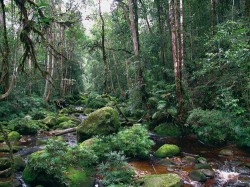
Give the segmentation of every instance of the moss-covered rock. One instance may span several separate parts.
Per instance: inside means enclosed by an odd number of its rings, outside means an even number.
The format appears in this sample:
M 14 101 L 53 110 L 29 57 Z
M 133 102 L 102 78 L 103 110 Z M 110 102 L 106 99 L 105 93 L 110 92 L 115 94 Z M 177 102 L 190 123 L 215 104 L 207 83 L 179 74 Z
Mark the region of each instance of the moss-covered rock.
M 84 114 L 87 115 L 95 111 L 93 110 L 95 109 L 90 108 L 86 108 L 84 111 Z
M 80 144 L 81 149 L 82 148 L 87 147 L 92 145 L 95 140 L 97 140 L 97 138 L 95 137 L 88 139 L 84 141 L 81 143 Z
M 207 159 L 203 157 L 198 157 L 197 160 L 198 163 L 203 164 L 207 164 Z
M 21 137 L 21 136 L 17 131 L 13 131 L 8 134 L 8 139 L 11 141 L 19 141 Z
M 181 134 L 181 129 L 177 126 L 171 123 L 165 123 L 161 124 L 154 128 L 154 132 L 159 135 L 168 136 L 181 136 L 182 132 Z
M 66 129 L 74 127 L 78 126 L 77 125 L 77 123 L 73 122 L 75 121 L 70 120 L 68 121 L 63 122 L 58 125 L 57 124 L 57 128 L 62 129 Z
M 0 171 L 4 170 L 10 167 L 11 165 L 11 163 L 9 159 L 7 158 L 0 158 Z
M 196 170 L 192 171 L 189 173 L 189 176 L 192 180 L 200 182 L 205 182 L 207 179 L 205 175 L 200 171 Z
M 105 107 L 92 112 L 77 128 L 77 138 L 78 142 L 81 142 L 89 138 L 94 135 L 107 135 L 112 133 L 117 132 L 120 127 L 119 117 L 118 112 L 114 109 L 110 107 Z
M 47 125 L 47 126 L 51 128 L 52 127 L 56 126 L 58 123 L 57 119 L 55 118 L 57 117 L 51 116 L 47 116 L 46 118 L 42 120 L 43 123 Z
M 155 153 L 155 156 L 158 157 L 162 158 L 167 157 L 171 157 L 176 155 L 180 153 L 180 149 L 177 145 L 169 144 L 165 144 L 159 148 Z
M 142 186 L 145 187 L 180 187 L 181 185 L 181 178 L 176 174 L 160 174 L 158 175 L 149 175 L 145 176 L 142 178 L 143 184 Z

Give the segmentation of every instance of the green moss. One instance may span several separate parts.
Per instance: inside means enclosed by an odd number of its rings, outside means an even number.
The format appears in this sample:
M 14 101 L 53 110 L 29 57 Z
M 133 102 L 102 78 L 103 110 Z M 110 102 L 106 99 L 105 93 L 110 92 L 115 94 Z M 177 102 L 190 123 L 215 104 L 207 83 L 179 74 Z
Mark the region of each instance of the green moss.
M 118 112 L 114 109 L 110 107 L 104 107 L 93 112 L 78 126 L 77 131 L 77 136 L 78 142 L 82 142 L 82 141 L 87 139 L 94 135 L 107 135 L 112 133 L 117 132 L 120 127 L 119 117 Z
M 57 124 L 57 128 L 64 129 L 75 127 L 78 125 L 74 122 L 75 121 L 70 120 L 68 121 L 63 122 L 58 125 Z
M 195 171 L 191 171 L 189 174 L 189 176 L 192 180 L 196 181 L 203 182 L 207 180 L 206 176 L 201 172 L 196 170 L 193 170 Z
M 57 119 L 53 116 L 47 116 L 46 118 L 41 121 L 49 127 L 53 127 L 57 125 L 58 124 Z
M 90 171 L 89 170 L 77 169 L 73 168 L 69 168 L 67 173 L 66 176 L 66 177 L 69 181 L 69 186 L 72 187 L 78 187 L 87 186 L 91 186 L 92 182 L 89 173 L 90 175 Z
M 161 124 L 156 127 L 155 126 L 154 132 L 159 135 L 168 136 L 181 136 L 181 132 L 180 128 L 173 124 L 164 123 L 162 124 Z
M 84 110 L 84 114 L 87 115 L 93 112 L 95 110 L 91 108 L 87 108 Z
M 160 174 L 158 175 L 149 175 L 142 178 L 143 183 L 143 187 L 180 187 L 181 185 L 181 178 L 176 174 Z
M 19 133 L 15 131 L 13 131 L 9 133 L 8 136 L 9 140 L 12 141 L 19 141 L 21 137 Z
M 155 153 L 155 156 L 158 157 L 162 158 L 167 157 L 171 157 L 176 155 L 180 153 L 180 148 L 178 146 L 170 144 L 165 144 L 159 148 Z

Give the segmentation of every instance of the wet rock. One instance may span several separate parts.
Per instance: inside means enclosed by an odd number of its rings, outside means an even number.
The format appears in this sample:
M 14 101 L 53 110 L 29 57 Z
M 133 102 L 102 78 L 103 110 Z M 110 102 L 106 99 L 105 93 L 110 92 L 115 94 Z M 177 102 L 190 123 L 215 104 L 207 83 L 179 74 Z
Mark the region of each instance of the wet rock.
M 165 144 L 159 148 L 155 153 L 155 156 L 160 158 L 171 157 L 172 157 L 179 154 L 180 153 L 180 149 L 177 145 L 169 144 Z
M 181 178 L 176 174 L 159 174 L 157 175 L 149 175 L 145 176 L 142 178 L 143 184 L 142 186 L 145 187 L 180 187 L 181 185 Z
M 190 156 L 185 156 L 183 159 L 184 162 L 189 163 L 194 163 L 196 159 L 194 158 L 196 157 Z
M 196 170 L 194 170 L 190 172 L 189 175 L 190 178 L 195 181 L 201 182 L 205 182 L 207 179 L 205 175 L 200 171 Z
M 226 156 L 233 156 L 233 151 L 229 149 L 222 149 L 219 153 L 219 155 Z
M 203 164 L 207 164 L 207 159 L 203 157 L 199 157 L 198 159 L 197 157 L 197 162 Z
M 194 169 L 212 169 L 212 167 L 208 164 L 195 164 Z
M 78 142 L 81 142 L 95 135 L 107 135 L 112 133 L 117 132 L 120 127 L 120 124 L 118 112 L 114 109 L 110 107 L 105 107 L 95 111 L 88 115 L 88 116 L 77 128 L 77 138 Z
M 6 169 L 2 171 L 0 171 L 0 177 L 3 178 L 7 178 L 11 176 L 11 168 L 7 168 L 9 169 Z
M 7 158 L 0 158 L 0 170 L 4 170 L 10 167 L 11 165 L 11 163 L 9 159 Z
M 210 178 L 214 178 L 215 174 L 215 172 L 211 169 L 202 169 L 198 170 L 201 171 L 205 176 Z
M 176 165 L 172 160 L 168 159 L 162 159 L 164 160 L 160 160 L 159 163 L 160 165 L 167 166 L 172 166 Z

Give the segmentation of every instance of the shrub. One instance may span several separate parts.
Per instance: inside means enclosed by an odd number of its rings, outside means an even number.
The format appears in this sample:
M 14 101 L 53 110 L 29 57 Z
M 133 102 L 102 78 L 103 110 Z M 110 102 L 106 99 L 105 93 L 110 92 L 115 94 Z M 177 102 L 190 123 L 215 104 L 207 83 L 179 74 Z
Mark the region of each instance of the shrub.
M 187 120 L 187 123 L 191 125 L 194 131 L 198 136 L 198 138 L 206 143 L 213 144 L 221 144 L 226 142 L 226 141 L 231 139 L 233 135 L 233 133 L 231 130 L 231 126 L 233 126 L 234 120 L 226 113 L 221 112 L 223 111 L 214 110 L 210 110 L 194 109 L 190 114 Z
M 43 175 L 47 177 L 49 182 L 49 180 L 55 180 L 62 184 L 69 182 L 67 176 L 65 176 L 65 172 L 66 174 L 70 168 L 76 168 L 80 167 L 82 168 L 87 167 L 96 163 L 97 157 L 93 150 L 87 149 L 82 149 L 78 146 L 72 147 L 67 147 L 65 142 L 57 141 L 50 139 L 47 145 L 44 150 L 36 152 L 29 156 L 28 160 L 27 165 L 24 172 L 24 179 L 29 182 L 34 182 L 39 175 Z
M 111 152 L 107 154 L 106 155 L 107 158 L 105 162 L 100 164 L 98 168 L 98 174 L 102 176 L 103 176 L 103 183 L 108 186 L 109 185 L 114 185 L 127 184 L 127 185 L 131 184 L 132 180 L 132 178 L 135 173 L 134 169 L 126 162 L 126 157 L 120 152 Z
M 147 130 L 143 125 L 139 124 L 136 124 L 131 127 L 120 131 L 116 135 L 112 137 L 112 146 L 113 144 L 115 150 L 122 151 L 123 151 L 126 156 L 135 157 L 139 157 L 144 158 L 149 156 L 149 153 L 151 149 L 151 146 L 154 144 L 152 140 L 149 139 L 149 135 Z

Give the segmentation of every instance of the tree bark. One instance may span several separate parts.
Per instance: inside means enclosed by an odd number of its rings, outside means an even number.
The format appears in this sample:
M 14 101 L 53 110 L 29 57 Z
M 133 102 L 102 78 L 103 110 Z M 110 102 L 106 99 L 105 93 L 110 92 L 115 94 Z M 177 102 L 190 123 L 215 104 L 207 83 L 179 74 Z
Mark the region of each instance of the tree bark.
M 105 47 L 105 24 L 104 19 L 102 15 L 101 6 L 101 0 L 99 0 L 99 15 L 101 19 L 102 25 L 102 31 L 101 35 L 102 41 L 101 39 L 102 53 L 102 57 L 104 65 L 104 88 L 106 94 L 108 91 L 108 87 L 107 82 L 108 74 L 107 61 L 107 57 Z
M 178 110 L 177 108 L 178 114 L 178 118 L 179 122 L 182 122 L 184 113 L 184 99 L 183 84 L 182 86 L 183 80 L 184 59 L 184 43 L 183 32 L 184 34 L 183 27 L 183 4 L 182 0 L 180 0 L 179 11 L 178 9 L 178 5 L 177 0 L 169 0 L 169 15 L 171 28 L 172 48 L 172 52 L 174 67 L 174 73 L 176 89 L 176 96 L 178 104 Z M 179 15 L 177 14 L 180 14 L 180 21 L 179 19 Z M 180 32 L 179 29 L 179 24 L 180 26 Z
M 245 0 L 245 16 L 249 18 L 250 18 L 250 1 L 249 0 Z

